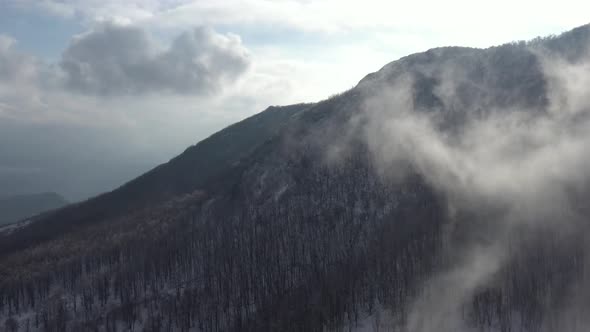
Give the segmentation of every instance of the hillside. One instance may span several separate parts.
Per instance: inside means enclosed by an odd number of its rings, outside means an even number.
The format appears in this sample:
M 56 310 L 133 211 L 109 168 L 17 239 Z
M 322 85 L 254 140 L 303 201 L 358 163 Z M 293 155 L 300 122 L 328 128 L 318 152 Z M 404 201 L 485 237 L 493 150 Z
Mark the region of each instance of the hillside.
M 363 329 L 413 331 L 587 331 L 590 304 L 587 203 L 590 179 L 584 149 L 590 144 L 587 88 L 576 83 L 587 82 L 590 40 L 590 25 L 560 35 L 484 49 L 444 47 L 404 57 L 363 78 L 355 88 L 318 103 L 271 108 L 221 131 L 191 147 L 182 154 L 112 192 L 32 219 L 31 223 L 0 236 L 0 321 L 26 330 L 67 331 L 330 331 Z

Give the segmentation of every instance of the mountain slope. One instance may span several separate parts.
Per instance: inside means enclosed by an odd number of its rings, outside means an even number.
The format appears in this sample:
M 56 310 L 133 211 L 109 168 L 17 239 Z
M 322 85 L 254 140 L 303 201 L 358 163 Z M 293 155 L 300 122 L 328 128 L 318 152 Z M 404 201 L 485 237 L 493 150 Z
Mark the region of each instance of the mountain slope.
M 44 217 L 42 222 L 34 222 L 26 229 L 13 233 L 11 238 L 0 243 L 0 255 L 8 253 L 63 234 L 76 227 L 118 217 L 135 210 L 140 210 L 166 201 L 176 196 L 190 193 L 196 190 L 208 190 L 207 183 L 213 181 L 237 163 L 242 158 L 281 131 L 293 115 L 310 106 L 308 103 L 283 107 L 270 107 L 265 111 L 233 125 L 190 147 L 183 153 L 175 158 L 115 190 L 84 202 L 71 205 Z
M 558 106 L 583 105 L 565 115 L 554 115 L 556 84 L 546 61 L 574 66 L 586 60 L 590 39 L 589 25 L 557 37 L 484 49 L 441 48 L 405 57 L 364 78 L 354 89 L 316 104 L 272 108 L 224 130 L 185 151 L 181 155 L 114 191 L 40 218 L 0 239 L 0 322 L 11 319 L 33 330 L 256 331 L 314 331 L 356 329 L 369 320 L 375 329 L 386 324 L 401 331 L 556 331 L 585 331 L 590 289 L 585 278 L 589 268 L 585 239 L 589 233 L 586 203 L 590 192 L 578 146 L 586 147 L 585 98 Z M 550 139 L 554 131 L 573 139 L 564 142 Z M 542 151 L 531 159 L 519 159 L 536 150 Z M 549 179 L 539 188 L 534 179 Z M 541 162 L 545 168 L 526 168 Z

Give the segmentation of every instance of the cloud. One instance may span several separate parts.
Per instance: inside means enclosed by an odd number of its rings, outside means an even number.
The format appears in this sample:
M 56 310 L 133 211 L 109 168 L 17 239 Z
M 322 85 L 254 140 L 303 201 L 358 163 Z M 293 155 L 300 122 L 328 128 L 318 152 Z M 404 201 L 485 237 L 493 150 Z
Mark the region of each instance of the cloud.
M 45 12 L 55 15 L 68 18 L 79 17 L 91 23 L 102 22 L 110 22 L 115 21 L 121 23 L 132 23 L 144 19 L 152 17 L 156 13 L 170 9 L 188 2 L 187 0 L 128 0 L 124 1 L 112 0 L 8 0 L 8 5 L 16 6 L 20 8 L 38 9 Z
M 74 38 L 57 63 L 49 63 L 19 50 L 16 40 L 0 34 L 0 116 L 25 118 L 24 114 L 39 116 L 58 113 L 79 112 L 85 108 L 84 103 L 96 103 L 85 97 L 99 97 L 104 96 L 119 97 L 158 94 L 211 97 L 230 87 L 244 75 L 251 64 L 250 53 L 242 44 L 239 36 L 231 34 L 220 34 L 209 28 L 199 27 L 179 34 L 168 47 L 162 47 L 144 29 L 107 23 Z
M 12 85 L 33 84 L 37 81 L 42 73 L 41 72 L 40 62 L 35 57 L 18 51 L 16 47 L 16 40 L 8 36 L 0 34 L 0 83 L 4 83 L 8 82 Z
M 580 231 L 579 222 L 585 218 L 584 203 L 590 181 L 590 158 L 586 152 L 590 146 L 590 111 L 587 90 L 590 74 L 590 59 L 588 55 L 573 62 L 540 48 L 531 50 L 521 45 L 487 50 L 484 55 L 481 51 L 441 49 L 406 59 L 389 66 L 359 87 L 367 96 L 363 111 L 351 124 L 353 132 L 361 125 L 370 151 L 381 174 L 394 179 L 404 177 L 408 170 L 418 173 L 448 200 L 449 210 L 469 213 L 478 225 L 493 225 L 480 234 L 471 234 L 474 242 L 445 244 L 447 250 L 440 255 L 450 258 L 450 263 L 426 282 L 421 293 L 410 306 L 406 331 L 467 331 L 462 310 L 482 287 L 486 287 L 503 268 L 507 266 L 527 240 L 514 237 L 515 230 L 525 228 L 533 232 L 549 228 L 554 235 Z M 521 103 L 511 95 L 505 95 L 503 88 L 516 82 L 520 86 L 526 86 L 531 76 L 523 75 L 509 76 L 516 70 L 528 65 L 530 57 L 517 55 L 532 54 L 539 62 L 540 79 L 546 82 L 546 103 L 531 98 L 531 103 Z M 422 104 L 427 99 L 439 100 L 436 105 L 425 109 Z M 505 51 L 509 53 L 514 64 L 497 58 Z M 531 90 L 518 90 L 521 99 L 528 99 Z M 577 287 L 590 290 L 588 283 L 580 282 Z M 502 64 L 503 72 L 493 66 L 498 60 Z M 478 75 L 470 76 L 470 66 L 477 70 Z M 497 85 L 495 73 L 502 78 L 501 85 Z M 434 87 L 424 86 L 425 82 L 433 82 Z M 459 222 L 453 213 L 450 222 Z
M 17 48 L 17 44 L 15 40 L 7 36 L 0 35 L 0 117 L 12 117 L 23 113 L 22 109 L 37 109 L 43 104 L 40 91 L 46 82 L 48 68 L 40 61 L 36 57 L 20 52 Z
M 206 0 L 131 0 L 127 1 L 103 0 L 16 0 L 30 8 L 38 8 L 47 12 L 68 17 L 80 17 L 90 22 L 112 21 L 163 27 L 180 27 L 193 26 L 195 21 L 202 25 L 258 26 L 267 29 L 286 28 L 302 31 L 321 33 L 356 32 L 360 30 L 369 30 L 373 33 L 388 31 L 388 35 L 411 31 L 431 34 L 431 38 L 441 38 L 434 44 L 468 43 L 474 46 L 489 46 L 491 37 L 493 43 L 503 42 L 512 38 L 532 38 L 539 34 L 554 33 L 561 29 L 587 23 L 587 16 L 583 14 L 589 9 L 587 2 L 579 0 L 567 0 L 556 6 L 550 1 L 518 2 L 503 0 L 482 6 L 475 6 L 471 1 L 457 0 L 441 2 L 424 1 L 406 2 L 394 2 L 383 0 L 352 1 L 326 0 L 280 0 L 275 1 L 243 0 L 210 1 Z M 497 17 L 503 17 L 503 25 L 497 25 Z M 532 7 L 536 15 L 530 15 Z M 481 39 L 489 40 L 482 44 Z
M 250 63 L 249 54 L 237 35 L 221 35 L 208 28 L 199 28 L 183 33 L 174 40 L 168 49 L 159 50 L 144 31 L 137 27 L 106 24 L 90 32 L 77 37 L 64 52 L 60 65 L 64 72 L 67 87 L 73 90 L 89 94 L 108 95 L 134 95 L 153 92 L 170 92 L 182 94 L 207 94 L 217 91 L 226 83 L 231 83 L 246 71 Z
M 140 27 L 104 23 L 74 39 L 58 61 L 51 63 L 22 51 L 15 39 L 0 35 L 0 164 L 4 167 L 44 170 L 34 174 L 0 172 L 0 191 L 4 194 L 43 191 L 58 191 L 73 200 L 82 199 L 115 187 L 179 153 L 186 148 L 225 126 L 261 109 L 265 101 L 244 98 L 244 94 L 253 93 L 239 80 L 250 70 L 250 55 L 237 36 L 230 34 L 220 34 L 208 28 L 195 28 L 179 34 L 164 45 Z
M 546 58 L 540 63 L 543 76 L 506 76 L 517 69 L 505 67 L 512 64 L 503 62 L 503 72 L 487 68 L 499 60 L 493 52 L 503 52 L 502 48 L 485 51 L 491 61 L 476 62 L 472 59 L 485 56 L 480 50 L 457 50 L 469 56 L 448 53 L 454 50 L 441 50 L 430 52 L 431 60 L 442 69 L 437 71 L 416 59 L 417 66 L 399 70 L 412 61 L 397 63 L 398 69 L 389 67 L 384 70 L 396 75 L 393 85 L 388 85 L 366 100 L 365 106 L 368 125 L 366 130 L 367 140 L 384 172 L 400 169 L 403 163 L 409 163 L 437 187 L 443 189 L 458 201 L 464 203 L 492 201 L 510 205 L 515 201 L 521 203 L 529 201 L 531 210 L 548 212 L 554 208 L 555 198 L 549 193 L 555 193 L 590 176 L 590 160 L 583 152 L 590 143 L 590 135 L 585 129 L 590 127 L 589 99 L 584 91 L 590 75 L 588 60 L 570 64 L 562 59 Z M 521 79 L 545 80 L 548 102 L 542 102 L 543 98 L 528 98 L 532 94 L 543 93 L 543 89 L 520 89 L 516 95 L 507 95 L 502 87 L 494 87 L 495 75 L 486 73 L 499 73 L 503 86 L 513 86 L 515 78 L 518 86 L 527 86 Z M 480 72 L 477 82 L 470 77 L 470 66 Z M 423 103 L 431 98 L 436 105 L 424 109 Z M 425 82 L 433 82 L 432 95 L 423 92 L 429 89 Z M 368 82 L 361 85 L 367 90 L 376 83 Z M 452 62 L 437 62 L 447 57 L 451 56 Z M 525 56 L 516 61 L 530 61 Z M 463 70 L 453 70 L 454 66 L 463 67 Z M 519 59 L 515 52 L 510 57 Z M 423 61 L 429 56 L 421 54 Z M 520 45 L 511 47 L 522 50 Z
M 14 50 L 15 40 L 6 35 L 0 35 L 0 80 L 11 80 L 20 79 L 24 76 L 28 76 L 28 71 L 30 71 L 29 64 L 26 58 L 23 58 Z

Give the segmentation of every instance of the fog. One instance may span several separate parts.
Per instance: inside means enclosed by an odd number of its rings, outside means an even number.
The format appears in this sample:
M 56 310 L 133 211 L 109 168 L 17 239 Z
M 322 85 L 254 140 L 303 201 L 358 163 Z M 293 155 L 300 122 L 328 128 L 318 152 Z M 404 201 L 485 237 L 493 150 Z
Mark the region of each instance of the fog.
M 491 231 L 484 230 L 467 243 L 451 243 L 441 257 L 450 258 L 438 273 L 430 277 L 411 306 L 404 331 L 469 331 L 462 317 L 462 308 L 469 304 L 478 289 L 487 285 L 510 261 L 516 246 L 525 245 L 526 240 L 514 241 L 513 233 L 521 226 L 564 232 L 576 232 L 585 215 L 580 201 L 587 191 L 590 178 L 590 99 L 587 88 L 590 84 L 590 63 L 588 55 L 571 61 L 542 47 L 528 46 L 539 61 L 547 90 L 545 107 L 489 107 L 489 95 L 481 97 L 466 108 L 458 87 L 471 79 L 464 74 L 462 63 L 455 63 L 434 74 L 428 64 L 417 68 L 417 74 L 436 77 L 438 83 L 433 92 L 443 105 L 438 109 L 424 110 L 417 105 L 415 96 L 416 72 L 403 73 L 384 89 L 375 90 L 369 83 L 364 86 L 368 96 L 362 114 L 352 124 L 365 123 L 365 137 L 379 172 L 390 179 L 402 179 L 409 171 L 418 173 L 447 199 L 451 223 L 466 214 L 492 224 Z M 573 304 L 557 314 L 564 325 L 569 312 L 581 309 Z M 576 327 L 561 325 L 568 331 L 581 331 L 579 323 Z M 587 283 L 583 282 L 578 287 L 587 289 Z

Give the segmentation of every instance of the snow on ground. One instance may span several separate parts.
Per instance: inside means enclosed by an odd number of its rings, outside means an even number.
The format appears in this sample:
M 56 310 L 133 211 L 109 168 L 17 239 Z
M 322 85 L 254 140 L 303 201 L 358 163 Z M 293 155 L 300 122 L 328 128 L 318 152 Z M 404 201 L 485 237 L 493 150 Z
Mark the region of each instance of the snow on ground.
M 9 235 L 18 229 L 22 228 L 30 224 L 32 221 L 31 219 L 28 219 L 14 223 L 2 226 L 0 226 L 0 236 L 5 236 Z

